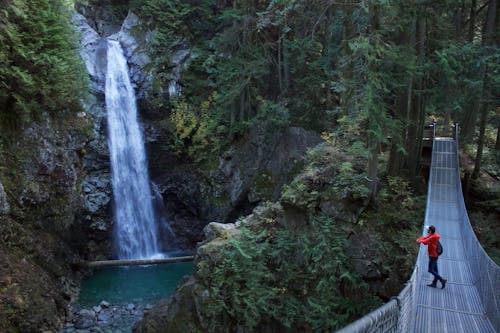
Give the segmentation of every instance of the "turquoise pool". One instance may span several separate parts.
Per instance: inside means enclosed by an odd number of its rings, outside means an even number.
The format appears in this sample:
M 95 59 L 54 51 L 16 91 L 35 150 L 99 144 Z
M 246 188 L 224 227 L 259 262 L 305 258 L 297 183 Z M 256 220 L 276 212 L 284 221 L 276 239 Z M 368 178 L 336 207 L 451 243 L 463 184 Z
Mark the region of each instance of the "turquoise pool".
M 143 305 L 155 303 L 162 298 L 171 295 L 175 289 L 181 282 L 183 276 L 192 274 L 193 262 L 182 262 L 176 263 L 142 266 L 135 266 L 104 268 L 95 271 L 93 275 L 83 281 L 82 283 L 79 297 L 75 306 L 81 308 L 88 308 L 98 305 L 101 301 L 105 301 L 114 305 L 133 303 L 137 305 Z

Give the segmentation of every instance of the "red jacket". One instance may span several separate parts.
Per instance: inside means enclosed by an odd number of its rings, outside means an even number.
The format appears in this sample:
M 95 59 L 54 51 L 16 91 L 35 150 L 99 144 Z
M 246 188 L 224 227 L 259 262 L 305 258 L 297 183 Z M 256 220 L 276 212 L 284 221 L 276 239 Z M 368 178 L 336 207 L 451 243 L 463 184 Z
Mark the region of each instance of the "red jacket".
M 440 235 L 436 232 L 432 233 L 434 234 L 430 234 L 427 236 L 418 237 L 417 242 L 428 246 L 428 253 L 430 257 L 438 257 L 437 249 L 439 238 L 440 240 Z

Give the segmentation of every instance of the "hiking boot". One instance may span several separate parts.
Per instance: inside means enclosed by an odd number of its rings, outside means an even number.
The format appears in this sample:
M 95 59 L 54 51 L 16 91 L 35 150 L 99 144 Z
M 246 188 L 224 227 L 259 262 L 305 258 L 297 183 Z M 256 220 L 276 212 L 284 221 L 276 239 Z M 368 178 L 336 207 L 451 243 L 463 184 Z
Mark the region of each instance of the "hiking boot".
M 442 279 L 441 284 L 442 284 L 442 288 L 440 289 L 444 289 L 447 281 L 446 279 Z
M 430 283 L 432 284 L 427 284 L 428 287 L 436 288 L 437 287 L 436 283 Z

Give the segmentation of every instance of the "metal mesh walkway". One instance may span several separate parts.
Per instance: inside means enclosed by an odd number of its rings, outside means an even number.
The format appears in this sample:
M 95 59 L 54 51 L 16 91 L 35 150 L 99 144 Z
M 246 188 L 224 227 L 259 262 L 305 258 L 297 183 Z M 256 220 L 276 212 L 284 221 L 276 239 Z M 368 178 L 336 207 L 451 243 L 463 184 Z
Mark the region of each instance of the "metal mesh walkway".
M 458 161 L 456 153 L 455 140 L 444 138 L 436 138 L 434 144 L 425 221 L 426 225 L 434 225 L 441 236 L 441 242 L 445 251 L 438 261 L 440 275 L 448 281 L 445 289 L 433 288 L 425 286 L 432 281 L 432 275 L 426 271 L 428 259 L 426 246 L 422 245 L 418 256 L 417 265 L 421 268 L 417 276 L 415 306 L 416 304 L 415 332 L 448 332 L 452 333 L 465 332 L 496 332 L 492 325 L 486 316 L 479 293 L 475 285 L 476 281 L 471 270 L 462 238 L 462 232 L 458 188 Z
M 434 137 L 425 221 L 425 225 L 434 225 L 441 237 L 444 253 L 438 260 L 439 274 L 448 281 L 445 289 L 426 287 L 432 280 L 432 275 L 427 272 L 428 260 L 427 247 L 421 245 L 413 274 L 400 294 L 394 299 L 353 323 L 338 331 L 338 333 L 371 332 L 459 333 L 487 333 L 500 331 L 500 267 L 491 260 L 480 245 L 471 227 L 463 199 L 459 172 L 457 139 Z

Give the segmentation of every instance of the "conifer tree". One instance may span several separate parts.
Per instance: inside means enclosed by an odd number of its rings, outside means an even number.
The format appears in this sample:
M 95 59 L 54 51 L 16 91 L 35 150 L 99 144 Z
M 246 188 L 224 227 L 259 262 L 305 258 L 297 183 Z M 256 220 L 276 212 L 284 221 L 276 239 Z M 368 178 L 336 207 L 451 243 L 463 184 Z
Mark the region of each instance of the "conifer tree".
M 85 91 L 85 77 L 81 59 L 78 54 L 78 49 L 70 20 L 70 13 L 62 1 L 40 0 L 25 1 L 17 0 L 5 1 L 5 6 L 0 13 L 0 119 L 3 124 L 10 123 L 13 127 L 25 121 L 36 119 L 44 109 L 54 115 L 65 110 L 79 110 L 81 99 Z

